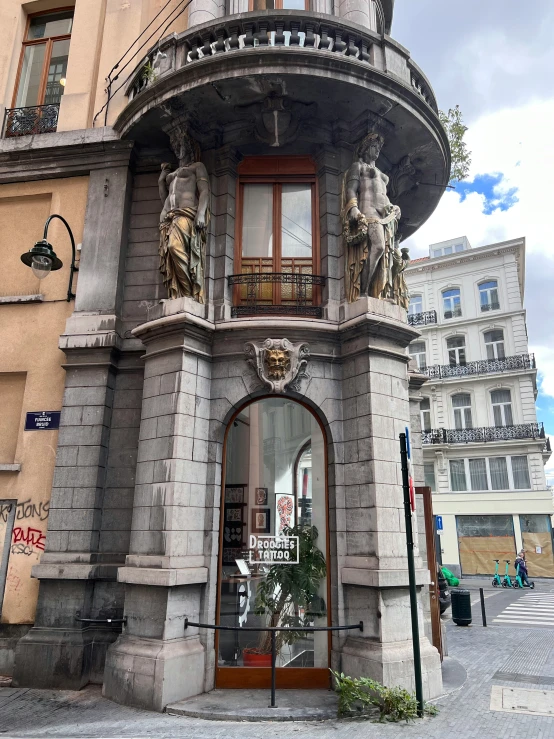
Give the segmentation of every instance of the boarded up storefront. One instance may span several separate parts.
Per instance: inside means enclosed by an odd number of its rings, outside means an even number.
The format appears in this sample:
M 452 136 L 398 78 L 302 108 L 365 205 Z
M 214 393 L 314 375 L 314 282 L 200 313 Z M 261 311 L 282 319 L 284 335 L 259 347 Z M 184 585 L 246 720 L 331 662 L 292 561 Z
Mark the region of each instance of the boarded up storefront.
M 550 517 L 546 514 L 538 515 L 520 515 L 520 523 L 522 535 L 522 540 L 530 578 L 549 577 L 554 577 L 554 560 L 552 542 L 552 533 Z
M 513 564 L 516 554 L 516 548 L 513 524 L 513 519 L 511 515 L 494 516 L 488 515 L 480 515 L 476 516 L 457 516 L 456 518 L 461 570 L 463 576 L 476 575 L 493 575 L 495 568 L 495 559 L 500 559 L 500 572 L 504 572 L 505 565 L 504 560 L 509 559 L 513 571 Z

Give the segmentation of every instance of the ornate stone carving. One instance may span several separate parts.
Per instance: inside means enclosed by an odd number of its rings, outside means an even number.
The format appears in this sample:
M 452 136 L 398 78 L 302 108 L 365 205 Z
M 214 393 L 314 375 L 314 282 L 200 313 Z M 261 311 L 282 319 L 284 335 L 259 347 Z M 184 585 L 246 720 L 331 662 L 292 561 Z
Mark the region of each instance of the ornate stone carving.
M 288 339 L 268 339 L 262 342 L 247 342 L 244 348 L 248 363 L 254 368 L 259 377 L 268 387 L 271 393 L 284 393 L 288 388 L 299 391 L 299 382 L 301 378 L 308 376 L 305 370 L 310 356 L 309 345 L 305 343 L 292 344 Z
M 199 160 L 198 147 L 190 135 L 186 120 L 179 118 L 164 129 L 169 135 L 172 149 L 179 162 L 178 168 L 174 171 L 169 163 L 161 164 L 162 171 L 158 181 L 160 197 L 164 205 L 160 217 L 160 268 L 169 298 L 191 297 L 199 303 L 204 303 L 204 277 L 207 229 L 209 218 L 209 182 L 206 168 Z
M 380 133 L 373 132 L 368 134 L 358 146 L 355 159 L 345 176 L 344 185 L 344 206 L 342 211 L 343 235 L 345 241 L 347 296 L 348 302 L 356 302 L 362 295 L 392 301 L 405 307 L 410 300 L 402 273 L 409 259 L 407 249 L 400 250 L 396 242 L 396 234 L 401 214 L 399 207 L 391 203 L 387 194 L 389 178 L 375 166 L 385 140 Z
M 412 163 L 409 154 L 400 160 L 390 171 L 390 177 L 388 185 L 388 190 L 391 196 L 395 199 L 404 193 L 416 186 L 416 180 L 415 178 L 417 171 Z
M 260 142 L 265 143 L 272 147 L 278 148 L 294 141 L 297 137 L 303 125 L 315 116 L 317 111 L 317 105 L 313 103 L 304 103 L 292 100 L 281 92 L 273 89 L 262 102 L 239 106 L 238 111 L 247 111 L 254 114 L 254 126 L 253 133 Z

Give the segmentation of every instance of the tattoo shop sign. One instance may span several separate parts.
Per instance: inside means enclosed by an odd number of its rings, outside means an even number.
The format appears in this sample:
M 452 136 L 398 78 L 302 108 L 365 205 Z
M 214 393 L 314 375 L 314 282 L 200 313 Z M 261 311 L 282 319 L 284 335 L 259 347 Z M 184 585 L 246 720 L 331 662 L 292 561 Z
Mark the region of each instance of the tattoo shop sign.
M 276 564 L 299 564 L 299 536 L 289 536 L 257 535 L 251 534 L 249 538 L 249 564 L 259 563 Z

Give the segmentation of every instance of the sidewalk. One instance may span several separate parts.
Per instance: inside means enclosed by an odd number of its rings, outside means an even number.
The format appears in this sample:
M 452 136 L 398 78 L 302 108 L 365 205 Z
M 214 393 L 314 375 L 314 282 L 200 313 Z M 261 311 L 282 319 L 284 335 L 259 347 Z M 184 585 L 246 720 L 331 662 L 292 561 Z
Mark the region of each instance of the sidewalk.
M 295 735 L 317 739 L 350 739 L 353 733 L 363 732 L 364 739 L 474 739 L 517 739 L 554 739 L 554 714 L 545 716 L 490 710 L 492 686 L 496 703 L 502 703 L 501 688 L 516 689 L 517 705 L 525 704 L 528 695 L 525 690 L 539 691 L 541 701 L 554 697 L 554 630 L 518 629 L 517 636 L 504 628 L 473 626 L 461 628 L 448 623 L 448 652 L 463 664 L 469 677 L 463 687 L 438 701 L 439 715 L 416 723 L 383 725 L 367 722 L 337 721 L 278 723 L 244 723 L 203 720 L 149 713 L 116 705 L 102 698 L 100 689 L 97 685 L 78 692 L 2 688 L 0 692 L 0 734 L 7 737 L 88 737 L 92 738 L 141 737 L 212 739 L 265 739 Z M 511 676 L 509 682 L 494 677 L 496 672 Z

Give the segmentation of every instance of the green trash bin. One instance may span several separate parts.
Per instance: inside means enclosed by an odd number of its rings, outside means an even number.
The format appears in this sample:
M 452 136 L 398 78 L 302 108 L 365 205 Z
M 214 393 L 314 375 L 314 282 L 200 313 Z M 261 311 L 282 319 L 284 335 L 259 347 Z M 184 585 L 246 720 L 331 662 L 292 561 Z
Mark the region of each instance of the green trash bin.
M 451 589 L 451 605 L 452 619 L 457 626 L 469 626 L 472 621 L 471 598 L 470 591 L 465 589 Z

